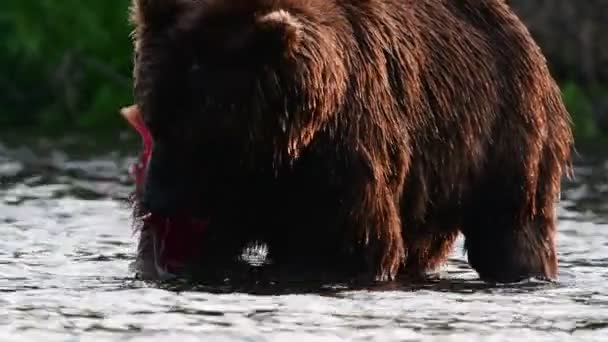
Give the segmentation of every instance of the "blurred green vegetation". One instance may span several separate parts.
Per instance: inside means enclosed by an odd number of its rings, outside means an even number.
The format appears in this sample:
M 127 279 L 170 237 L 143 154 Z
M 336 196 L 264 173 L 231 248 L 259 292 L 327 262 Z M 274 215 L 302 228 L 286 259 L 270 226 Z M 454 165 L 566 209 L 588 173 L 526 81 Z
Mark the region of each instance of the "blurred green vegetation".
M 564 101 L 572 116 L 573 126 L 575 136 L 580 139 L 587 140 L 601 139 L 605 141 L 608 132 L 604 132 L 599 126 L 597 117 L 594 112 L 596 110 L 593 99 L 600 98 L 608 98 L 608 88 L 598 87 L 594 89 L 586 90 L 575 82 L 563 82 L 561 87 Z
M 0 130 L 17 128 L 34 129 L 47 134 L 60 133 L 68 131 L 100 133 L 126 127 L 118 113 L 120 107 L 132 103 L 131 79 L 132 49 L 127 10 L 130 0 L 1 0 L 0 5 L 0 41 L 3 47 L 0 51 Z M 575 133 L 578 139 L 594 140 L 602 135 L 598 125 L 594 98 L 608 98 L 608 87 L 595 86 L 591 89 L 579 81 L 564 79 L 560 81 L 566 103 L 573 117 Z
M 118 127 L 122 122 L 117 112 L 119 107 L 130 103 L 132 97 L 131 86 L 131 44 L 127 10 L 129 0 L 1 0 L 0 5 L 0 41 L 3 47 L 0 52 L 0 127 L 35 127 L 47 132 L 67 130 L 106 130 Z

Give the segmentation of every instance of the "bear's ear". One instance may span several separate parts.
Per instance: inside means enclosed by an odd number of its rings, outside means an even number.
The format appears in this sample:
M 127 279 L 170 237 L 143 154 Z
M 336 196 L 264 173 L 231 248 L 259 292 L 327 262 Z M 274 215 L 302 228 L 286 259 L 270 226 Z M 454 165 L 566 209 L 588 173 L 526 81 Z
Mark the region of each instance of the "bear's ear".
M 189 5 L 192 4 L 192 0 L 132 0 L 131 11 L 131 21 L 134 25 L 139 26 L 153 27 L 171 23 L 175 20 L 176 16 Z
M 257 39 L 263 48 L 270 50 L 269 52 L 276 52 L 284 54 L 290 54 L 298 43 L 302 34 L 302 24 L 300 20 L 286 10 L 280 9 L 256 17 L 255 28 Z

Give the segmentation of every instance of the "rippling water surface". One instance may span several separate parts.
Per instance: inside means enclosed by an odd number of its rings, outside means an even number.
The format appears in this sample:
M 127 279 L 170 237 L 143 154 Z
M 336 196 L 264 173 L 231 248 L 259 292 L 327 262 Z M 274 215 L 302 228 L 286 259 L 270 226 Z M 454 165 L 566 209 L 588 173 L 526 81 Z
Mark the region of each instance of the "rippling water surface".
M 476 274 L 468 267 L 460 242 L 438 280 L 415 286 L 403 285 L 357 291 L 331 286 L 315 293 L 275 285 L 236 288 L 233 283 L 217 288 L 158 285 L 135 280 L 128 266 L 134 258 L 135 238 L 130 230 L 129 211 L 124 202 L 131 186 L 126 170 L 132 159 L 117 153 L 101 154 L 86 158 L 48 151 L 35 154 L 24 148 L 10 149 L 0 146 L 0 341 L 137 341 L 178 339 L 182 341 L 455 341 L 491 340 L 496 341 L 608 341 L 608 160 L 600 158 L 587 158 L 576 165 L 576 180 L 566 183 L 560 208 L 559 242 L 560 280 L 554 284 L 528 282 L 516 285 L 491 287 L 477 281 Z

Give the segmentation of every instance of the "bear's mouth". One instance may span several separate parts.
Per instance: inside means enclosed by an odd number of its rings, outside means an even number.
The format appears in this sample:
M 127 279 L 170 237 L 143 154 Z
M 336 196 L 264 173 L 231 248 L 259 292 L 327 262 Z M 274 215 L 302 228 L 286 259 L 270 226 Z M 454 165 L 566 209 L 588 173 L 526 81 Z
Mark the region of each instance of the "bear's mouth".
M 151 212 L 138 212 L 138 219 L 142 221 L 141 233 L 149 236 L 151 245 L 143 248 L 152 248 L 151 257 L 155 260 L 143 260 L 144 264 L 153 261 L 157 275 L 164 278 L 174 276 L 192 267 L 200 253 L 200 247 L 202 239 L 208 225 L 208 221 L 184 216 L 176 217 L 167 217 Z M 139 161 L 131 167 L 129 171 L 135 182 L 135 200 L 138 201 L 142 193 L 146 175 L 146 171 L 151 155 L 153 144 L 153 139 L 141 116 L 140 110 L 134 105 L 122 109 L 121 113 L 129 123 L 141 136 L 143 143 L 143 149 Z

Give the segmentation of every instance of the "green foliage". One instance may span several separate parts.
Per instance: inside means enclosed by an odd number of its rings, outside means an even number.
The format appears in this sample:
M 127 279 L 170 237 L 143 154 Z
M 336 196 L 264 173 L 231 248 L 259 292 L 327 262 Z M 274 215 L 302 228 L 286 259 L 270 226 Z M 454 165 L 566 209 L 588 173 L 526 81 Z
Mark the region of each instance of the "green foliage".
M 563 99 L 572 117 L 574 134 L 578 137 L 592 138 L 597 136 L 598 132 L 591 102 L 588 96 L 580 86 L 572 82 L 569 82 L 562 86 Z
M 3 47 L 0 51 L 0 126 L 38 126 L 42 129 L 51 130 L 59 128 L 92 129 L 116 127 L 120 120 L 117 109 L 131 101 L 131 43 L 129 35 L 131 29 L 128 22 L 128 0 L 2 0 L 0 4 L 0 41 Z
M 566 82 L 561 86 L 564 102 L 572 117 L 574 134 L 576 138 L 589 141 L 600 138 L 604 138 L 606 132 L 602 132 L 598 127 L 598 119 L 593 111 L 602 109 L 595 108 L 594 104 L 608 99 L 608 88 L 600 86 L 596 86 L 592 88 L 585 88 L 573 82 Z

